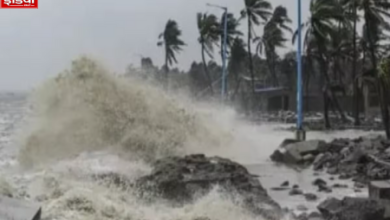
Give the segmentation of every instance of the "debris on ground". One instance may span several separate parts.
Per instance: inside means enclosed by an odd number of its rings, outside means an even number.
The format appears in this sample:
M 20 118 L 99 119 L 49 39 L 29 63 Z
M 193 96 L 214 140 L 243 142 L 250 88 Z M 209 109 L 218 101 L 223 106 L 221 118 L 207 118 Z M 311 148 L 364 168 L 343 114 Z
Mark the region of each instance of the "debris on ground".
M 271 155 L 271 159 L 276 162 L 288 165 L 312 166 L 315 171 L 319 172 L 323 171 L 331 175 L 337 175 L 339 179 L 343 180 L 347 179 L 351 179 L 359 183 L 356 188 L 360 188 L 372 180 L 379 180 L 390 179 L 390 141 L 382 136 L 367 136 L 354 139 L 349 139 L 345 138 L 337 139 L 327 143 L 319 140 L 312 140 L 300 142 L 290 143 L 280 147 Z M 314 160 L 306 160 L 308 154 L 310 158 L 314 157 Z

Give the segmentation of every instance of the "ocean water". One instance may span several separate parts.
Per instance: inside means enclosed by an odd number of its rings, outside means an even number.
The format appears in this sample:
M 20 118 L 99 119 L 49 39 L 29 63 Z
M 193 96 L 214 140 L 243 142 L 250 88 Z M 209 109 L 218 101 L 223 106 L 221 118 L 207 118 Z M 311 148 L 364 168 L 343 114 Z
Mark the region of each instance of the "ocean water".
M 22 94 L 0 94 L 0 193 L 11 193 L 14 197 L 39 202 L 43 209 L 43 219 L 74 220 L 102 219 L 167 220 L 177 219 L 190 220 L 201 217 L 207 217 L 213 220 L 261 219 L 227 200 L 216 190 L 195 202 L 181 207 L 172 207 L 163 201 L 157 201 L 148 204 L 137 199 L 132 189 L 119 188 L 108 181 L 94 178 L 98 174 L 116 173 L 125 176 L 130 180 L 135 179 L 150 172 L 150 163 L 163 156 L 197 153 L 226 157 L 246 165 L 251 172 L 258 174 L 261 182 L 267 188 L 278 186 L 287 179 L 292 184 L 298 184 L 307 192 L 315 192 L 320 198 L 319 202 L 329 196 L 363 196 L 367 193 L 355 194 L 352 187 L 346 190 L 337 190 L 332 194 L 319 194 L 311 187 L 311 182 L 316 178 L 310 170 L 297 171 L 281 166 L 276 166 L 269 160 L 269 156 L 285 138 L 294 137 L 292 132 L 276 130 L 279 124 L 254 124 L 241 120 L 233 110 L 227 107 L 215 104 L 196 102 L 177 92 L 171 93 L 164 92 L 155 84 L 131 78 L 125 78 L 111 74 L 104 67 L 90 59 L 84 57 L 73 62 L 70 68 L 55 78 L 49 79 L 33 92 Z M 284 207 L 293 209 L 300 205 L 304 205 L 314 210 L 317 203 L 307 202 L 300 196 L 294 197 L 288 196 L 288 191 L 269 191 L 270 195 Z M 307 138 L 331 140 L 336 137 L 356 137 L 369 133 L 354 131 L 340 131 L 331 133 L 309 132 Z M 327 181 L 328 177 L 324 174 L 320 177 Z

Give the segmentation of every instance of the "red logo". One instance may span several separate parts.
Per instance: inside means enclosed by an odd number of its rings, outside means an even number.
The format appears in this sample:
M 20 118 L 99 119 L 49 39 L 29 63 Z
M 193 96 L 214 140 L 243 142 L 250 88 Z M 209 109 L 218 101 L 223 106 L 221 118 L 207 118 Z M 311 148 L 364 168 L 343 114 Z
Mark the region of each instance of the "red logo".
M 0 8 L 38 8 L 38 0 L 0 0 Z

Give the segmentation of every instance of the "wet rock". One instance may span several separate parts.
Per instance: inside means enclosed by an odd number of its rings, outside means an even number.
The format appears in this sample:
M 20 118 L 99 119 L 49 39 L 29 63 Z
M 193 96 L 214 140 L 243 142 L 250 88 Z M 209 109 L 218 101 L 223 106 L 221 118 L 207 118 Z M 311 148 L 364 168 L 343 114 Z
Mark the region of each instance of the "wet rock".
M 293 189 L 298 189 L 299 187 L 299 185 L 295 185 L 297 184 L 293 185 Z
M 327 182 L 324 180 L 320 178 L 318 178 L 314 180 L 312 184 L 316 186 L 325 185 L 327 185 Z
M 390 179 L 390 170 L 383 164 L 390 163 L 390 141 L 382 136 L 367 136 L 353 139 L 343 138 L 335 139 L 327 143 L 315 144 L 311 143 L 312 145 L 308 147 L 304 146 L 309 142 L 288 142 L 282 147 L 278 149 L 281 157 L 279 161 L 286 164 L 311 165 L 315 171 L 319 171 L 326 170 L 328 174 L 335 175 L 340 174 L 339 179 L 352 179 L 355 181 L 368 182 L 366 181 L 377 180 Z
M 343 184 L 335 183 L 337 184 L 333 184 L 332 187 L 333 188 L 348 188 L 348 185 L 344 184 Z
M 307 211 L 308 209 L 306 206 L 302 205 L 298 205 L 297 208 L 298 211 Z
M 328 174 L 333 175 L 337 174 L 338 172 L 338 168 L 336 167 L 332 167 L 328 169 L 327 172 Z
M 282 187 L 288 187 L 289 185 L 289 181 L 286 181 L 282 183 L 281 186 Z
M 346 180 L 351 178 L 351 175 L 346 173 L 342 174 L 339 176 L 340 181 L 341 180 Z
M 361 189 L 366 187 L 365 184 L 359 182 L 355 182 L 354 185 L 355 188 L 357 188 Z
M 245 167 L 237 163 L 230 160 L 218 157 L 207 157 L 204 155 L 190 155 L 183 157 L 170 157 L 162 159 L 153 164 L 153 168 L 151 174 L 142 177 L 136 181 L 136 185 L 141 191 L 139 197 L 153 201 L 156 196 L 161 197 L 177 205 L 183 205 L 205 195 L 217 185 L 235 201 L 234 197 L 238 195 L 243 201 L 244 206 L 253 213 L 262 216 L 266 219 L 280 219 L 282 211 L 280 206 L 273 200 L 269 196 L 267 192 L 262 186 L 258 179 L 249 173 Z
M 333 158 L 332 153 L 328 152 L 323 152 L 325 153 L 321 153 L 318 155 L 313 163 L 313 169 L 317 171 L 323 169 L 326 164 L 327 163 L 333 160 Z
M 294 188 L 290 190 L 289 194 L 290 196 L 301 195 L 303 194 L 303 191 L 297 188 Z
M 301 213 L 300 215 L 294 217 L 295 220 L 308 220 L 308 214 L 304 212 L 305 213 Z
M 279 162 L 287 164 L 301 164 L 306 161 L 310 161 L 315 159 L 314 155 L 317 155 L 322 145 L 326 145 L 324 141 L 316 140 L 308 140 L 310 141 L 295 142 L 291 142 L 287 144 L 283 144 L 271 155 L 271 159 L 276 162 Z
M 328 199 L 323 202 L 317 207 L 325 219 L 353 220 L 384 220 L 385 207 L 377 201 L 366 198 L 354 198 L 346 197 L 342 200 L 340 200 L 333 198 Z
M 318 192 L 331 193 L 332 191 L 333 190 L 329 187 L 325 185 L 318 185 Z
M 304 156 L 303 155 L 302 160 L 305 162 L 310 162 L 310 163 L 314 161 L 315 159 L 314 155 L 312 154 L 308 154 Z
M 290 189 L 287 187 L 272 187 L 271 190 L 276 191 L 285 191 Z
M 322 215 L 326 217 L 331 216 L 337 213 L 337 212 L 342 205 L 342 201 L 335 198 L 329 198 L 322 202 L 317 206 L 317 208 L 321 213 Z
M 307 201 L 316 201 L 318 199 L 317 195 L 316 195 L 312 193 L 305 193 L 304 196 Z
M 322 218 L 322 215 L 318 212 L 311 212 L 308 216 L 308 217 L 310 220 L 316 218 Z

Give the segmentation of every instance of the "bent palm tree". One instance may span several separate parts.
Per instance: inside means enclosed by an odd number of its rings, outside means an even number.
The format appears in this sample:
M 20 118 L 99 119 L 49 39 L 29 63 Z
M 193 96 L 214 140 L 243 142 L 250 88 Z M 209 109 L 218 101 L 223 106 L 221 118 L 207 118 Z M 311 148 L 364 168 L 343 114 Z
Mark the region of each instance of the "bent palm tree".
M 373 73 L 376 80 L 376 84 L 378 91 L 380 102 L 382 116 L 382 120 L 386 131 L 386 135 L 390 138 L 389 116 L 388 105 L 388 90 L 386 90 L 386 85 L 380 74 L 377 69 L 377 61 L 379 57 L 377 57 L 378 51 L 378 45 L 383 35 L 383 30 L 390 30 L 390 26 L 384 18 L 390 18 L 390 14 L 387 12 L 390 8 L 390 2 L 387 0 L 380 1 L 374 0 L 359 0 L 358 7 L 364 12 L 365 28 L 364 34 L 367 38 Z
M 173 63 L 177 63 L 176 54 L 177 53 L 179 53 L 182 49 L 182 47 L 186 45 L 180 38 L 180 37 L 182 33 L 176 21 L 172 20 L 168 20 L 165 27 L 164 32 L 160 34 L 158 38 L 161 40 L 156 44 L 159 46 L 163 46 L 164 44 L 165 60 L 165 73 L 166 87 L 168 87 L 168 76 L 169 68 Z
M 227 16 L 227 41 L 228 49 L 232 47 L 233 44 L 236 37 L 242 36 L 243 34 L 242 32 L 238 30 L 239 22 L 240 21 L 236 19 L 232 13 L 228 13 Z M 224 25 L 225 17 L 223 13 L 220 24 L 220 34 L 221 48 L 221 52 L 222 50 L 224 35 Z
M 235 83 L 234 89 L 233 91 L 232 98 L 234 99 L 239 89 L 241 82 L 241 78 L 240 76 L 241 72 L 245 71 L 246 69 L 244 68 L 245 60 L 247 55 L 247 51 L 245 50 L 245 46 L 246 46 L 244 42 L 241 38 L 237 37 L 233 40 L 233 41 L 231 49 L 231 58 L 228 67 L 230 75 L 229 76 L 230 81 L 234 81 Z
M 264 27 L 263 37 L 256 37 L 253 42 L 257 42 L 257 50 L 261 55 L 264 49 L 266 57 L 269 70 L 270 71 L 274 87 L 279 85 L 278 79 L 276 73 L 276 61 L 278 57 L 276 52 L 276 48 L 283 47 L 287 40 L 284 35 L 284 31 L 293 32 L 291 28 L 286 25 L 292 22 L 291 21 L 288 16 L 288 13 L 286 8 L 282 6 L 278 6 L 274 11 L 272 16 L 270 20 L 266 24 Z
M 306 51 L 310 51 L 317 50 L 315 55 L 321 68 L 322 76 L 325 81 L 325 85 L 323 86 L 324 98 L 324 111 L 325 127 L 330 129 L 330 124 L 328 116 L 328 107 L 327 103 L 330 101 L 339 112 L 343 120 L 345 121 L 346 117 L 342 111 L 334 93 L 331 88 L 330 78 L 328 74 L 328 47 L 331 42 L 332 33 L 338 28 L 335 24 L 347 25 L 347 17 L 346 17 L 343 9 L 337 0 L 312 0 L 310 4 L 310 9 L 311 15 L 307 22 L 301 24 L 303 28 L 308 28 L 304 37 L 304 45 Z M 297 33 L 296 32 L 293 37 L 294 42 Z M 317 48 L 307 48 L 315 46 Z
M 214 45 L 219 41 L 220 33 L 219 23 L 217 17 L 214 15 L 209 15 L 206 13 L 197 13 L 197 23 L 199 34 L 198 40 L 201 45 L 201 49 L 203 65 L 206 76 L 208 81 L 210 91 L 213 95 L 213 89 L 211 77 L 209 73 L 206 61 L 206 53 L 209 58 L 213 59 Z
M 390 95 L 389 97 L 390 89 L 390 57 L 386 57 L 388 58 L 383 59 L 379 67 L 378 79 L 380 87 L 379 88 L 380 92 L 378 93 L 382 95 L 381 100 L 383 106 L 382 107 L 382 118 L 387 138 L 390 139 Z
M 252 35 L 255 34 L 254 30 L 253 25 L 259 25 L 263 23 L 260 21 L 266 22 L 268 19 L 272 14 L 270 10 L 272 10 L 272 5 L 266 0 L 244 0 L 245 6 L 245 7 L 241 12 L 241 14 L 243 18 L 247 18 L 248 24 L 248 31 L 247 38 L 248 36 L 247 44 L 249 56 L 248 55 L 249 61 L 249 68 L 251 76 L 251 84 L 253 94 L 255 94 L 255 89 L 254 80 L 255 82 L 253 63 L 253 58 L 251 53 Z

